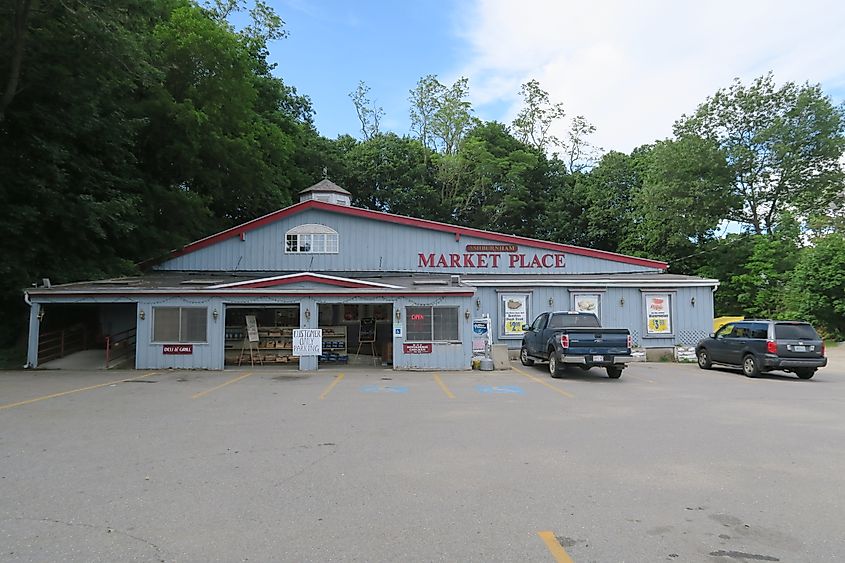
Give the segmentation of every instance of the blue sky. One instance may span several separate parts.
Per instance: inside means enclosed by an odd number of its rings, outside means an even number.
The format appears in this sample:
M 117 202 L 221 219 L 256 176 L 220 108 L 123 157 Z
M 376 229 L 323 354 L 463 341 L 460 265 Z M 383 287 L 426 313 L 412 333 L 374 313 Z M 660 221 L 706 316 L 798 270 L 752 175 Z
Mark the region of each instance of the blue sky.
M 571 116 L 583 115 L 598 127 L 593 142 L 600 147 L 625 151 L 670 135 L 673 122 L 737 76 L 746 83 L 772 69 L 778 82 L 792 81 L 818 83 L 840 104 L 845 97 L 845 33 L 845 2 L 806 0 L 800 3 L 757 0 L 714 0 L 697 4 L 664 0 L 575 2 L 567 0 L 401 0 L 395 1 L 269 0 L 285 22 L 289 37 L 271 44 L 271 59 L 278 64 L 276 74 L 313 100 L 318 130 L 330 139 L 345 132 L 359 137 L 358 122 L 348 94 L 362 79 L 371 87 L 370 97 L 387 112 L 381 129 L 408 133 L 408 92 L 425 74 L 434 74 L 449 84 L 461 75 L 470 78 L 471 98 L 479 118 L 509 123 L 519 107 L 518 86 L 534 77 Z M 563 134 L 568 124 L 562 121 L 557 132 Z
M 273 44 L 270 58 L 279 65 L 276 73 L 302 93 L 311 97 L 316 111 L 316 124 L 322 134 L 331 138 L 344 133 L 359 135 L 359 125 L 353 105 L 348 95 L 362 79 L 371 89 L 369 97 L 386 110 L 382 128 L 402 134 L 409 132 L 408 92 L 423 75 L 431 73 L 445 77 L 451 73 L 456 62 L 460 60 L 465 46 L 458 36 L 455 4 L 447 0 L 405 1 L 392 2 L 327 0 L 318 2 L 292 1 L 273 3 L 276 9 L 286 22 L 289 37 Z

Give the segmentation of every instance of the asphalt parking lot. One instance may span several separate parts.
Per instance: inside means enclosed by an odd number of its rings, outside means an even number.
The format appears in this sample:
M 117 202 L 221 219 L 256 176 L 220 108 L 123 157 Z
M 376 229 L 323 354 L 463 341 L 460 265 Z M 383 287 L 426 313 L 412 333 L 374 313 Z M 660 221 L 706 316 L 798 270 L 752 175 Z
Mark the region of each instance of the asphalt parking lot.
M 730 370 L 703 371 L 690 364 L 634 364 L 616 381 L 597 369 L 552 380 L 543 366 L 498 372 L 399 372 L 353 368 L 308 374 L 268 369 L 216 372 L 0 372 L 0 561 L 632 561 L 841 561 L 845 555 L 845 470 L 845 361 L 837 361 L 806 382 L 789 375 L 771 375 L 752 380 Z

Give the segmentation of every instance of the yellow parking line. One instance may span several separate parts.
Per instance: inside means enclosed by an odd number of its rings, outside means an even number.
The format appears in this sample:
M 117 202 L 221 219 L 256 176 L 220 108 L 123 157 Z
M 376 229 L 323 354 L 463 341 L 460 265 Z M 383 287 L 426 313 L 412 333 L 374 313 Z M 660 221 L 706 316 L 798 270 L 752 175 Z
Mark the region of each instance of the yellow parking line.
M 557 563 L 575 563 L 560 544 L 552 531 L 542 531 L 537 534 L 545 543 L 549 551 Z
M 447 396 L 449 398 L 454 400 L 455 396 L 449 389 L 442 380 L 439 374 L 434 374 L 434 378 L 437 383 Z
M 530 379 L 547 387 L 558 393 L 559 393 L 569 398 L 574 398 L 574 395 L 557 387 L 530 374 L 518 368 L 514 367 L 512 369 L 518 373 L 522 374 Z
M 344 378 L 344 373 L 339 373 L 332 382 L 320 396 L 321 400 L 325 398 L 340 381 Z
M 207 390 L 195 394 L 190 398 L 196 399 L 204 396 L 212 392 L 234 383 L 235 383 L 252 375 L 252 371 L 245 374 L 237 377 L 217 386 Z
M 2 410 L 25 405 L 49 399 L 63 396 L 84 391 L 91 390 L 132 380 L 148 377 L 156 374 L 158 372 L 151 372 L 142 375 L 90 386 L 66 391 L 49 395 L 18 402 L 4 405 L 0 405 L 0 410 Z

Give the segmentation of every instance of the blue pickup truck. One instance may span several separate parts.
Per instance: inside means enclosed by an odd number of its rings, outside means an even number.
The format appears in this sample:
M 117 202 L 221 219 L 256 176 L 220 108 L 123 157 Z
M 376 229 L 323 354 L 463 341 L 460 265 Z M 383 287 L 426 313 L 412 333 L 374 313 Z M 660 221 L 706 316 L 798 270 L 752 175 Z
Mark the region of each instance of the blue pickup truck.
M 531 366 L 537 361 L 548 361 L 551 376 L 555 378 L 562 376 L 565 366 L 572 365 L 587 370 L 595 366 L 605 367 L 609 378 L 619 378 L 627 363 L 633 359 L 631 355 L 632 339 L 628 329 L 602 328 L 596 315 L 590 313 L 562 311 L 541 313 L 532 324 L 523 326 L 524 334 L 519 358 L 524 366 Z

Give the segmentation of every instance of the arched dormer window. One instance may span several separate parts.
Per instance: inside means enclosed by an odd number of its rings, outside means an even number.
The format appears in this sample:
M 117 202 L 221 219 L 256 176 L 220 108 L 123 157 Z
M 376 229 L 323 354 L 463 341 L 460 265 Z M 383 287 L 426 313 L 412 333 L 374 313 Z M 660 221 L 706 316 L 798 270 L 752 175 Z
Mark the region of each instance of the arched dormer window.
M 304 224 L 293 228 L 287 231 L 285 239 L 285 253 L 333 254 L 339 253 L 339 244 L 338 233 L 334 230 L 324 225 L 318 224 Z

